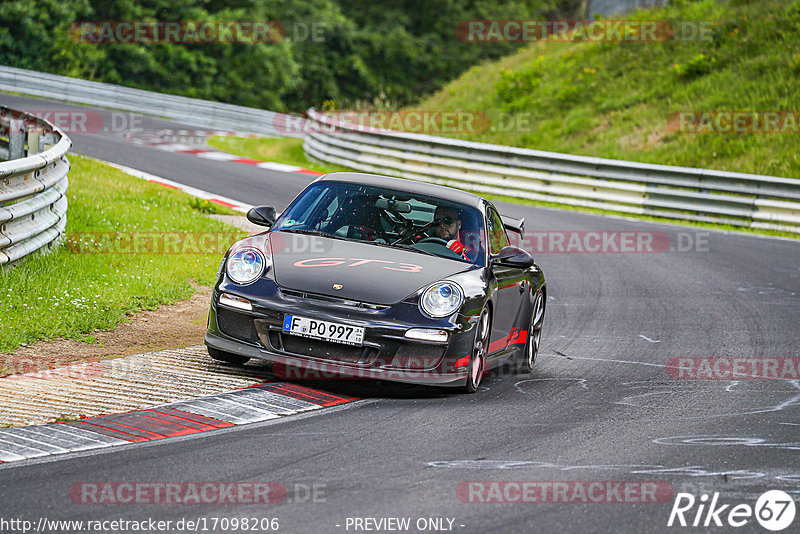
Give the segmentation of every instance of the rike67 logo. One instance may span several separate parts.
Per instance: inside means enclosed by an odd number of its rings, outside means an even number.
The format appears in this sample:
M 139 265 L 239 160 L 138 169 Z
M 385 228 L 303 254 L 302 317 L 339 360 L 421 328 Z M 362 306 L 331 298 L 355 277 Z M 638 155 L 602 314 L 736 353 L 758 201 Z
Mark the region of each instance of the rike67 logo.
M 778 490 L 771 490 L 762 494 L 757 500 L 754 507 L 745 503 L 733 505 L 729 504 L 719 504 L 719 493 L 715 492 L 709 501 L 709 495 L 703 493 L 698 500 L 690 493 L 677 493 L 668 521 L 667 526 L 716 527 L 732 527 L 737 528 L 747 525 L 754 518 L 765 529 L 776 532 L 784 530 L 792 524 L 795 518 L 796 508 L 794 500 L 788 493 Z

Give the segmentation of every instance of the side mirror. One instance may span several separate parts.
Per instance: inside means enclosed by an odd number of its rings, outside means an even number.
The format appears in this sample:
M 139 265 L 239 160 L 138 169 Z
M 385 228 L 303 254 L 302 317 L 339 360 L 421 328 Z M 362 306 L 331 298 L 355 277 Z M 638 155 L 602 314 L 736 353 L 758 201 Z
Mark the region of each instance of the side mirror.
M 254 224 L 269 227 L 273 225 L 277 217 L 275 208 L 271 206 L 257 206 L 250 209 L 247 214 L 247 219 Z
M 531 267 L 534 263 L 533 257 L 526 251 L 517 247 L 511 246 L 506 246 L 496 255 L 491 258 L 493 264 L 498 264 L 503 266 L 523 268 L 522 269 Z

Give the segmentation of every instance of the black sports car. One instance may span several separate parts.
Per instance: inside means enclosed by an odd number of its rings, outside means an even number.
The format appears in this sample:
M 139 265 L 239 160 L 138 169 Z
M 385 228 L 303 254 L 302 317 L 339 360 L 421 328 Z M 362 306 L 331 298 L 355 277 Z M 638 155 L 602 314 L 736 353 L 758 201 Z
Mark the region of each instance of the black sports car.
M 486 371 L 508 362 L 521 371 L 531 371 L 539 349 L 546 302 L 545 276 L 527 252 L 509 245 L 508 231 L 523 233 L 523 222 L 501 216 L 491 203 L 477 195 L 437 185 L 361 173 L 331 173 L 316 180 L 297 196 L 278 218 L 272 207 L 262 206 L 251 209 L 247 219 L 270 230 L 236 242 L 224 256 L 211 302 L 206 343 L 211 358 L 240 365 L 252 358 L 268 359 L 290 369 L 312 371 L 346 377 L 361 377 L 447 386 L 461 386 L 474 393 Z

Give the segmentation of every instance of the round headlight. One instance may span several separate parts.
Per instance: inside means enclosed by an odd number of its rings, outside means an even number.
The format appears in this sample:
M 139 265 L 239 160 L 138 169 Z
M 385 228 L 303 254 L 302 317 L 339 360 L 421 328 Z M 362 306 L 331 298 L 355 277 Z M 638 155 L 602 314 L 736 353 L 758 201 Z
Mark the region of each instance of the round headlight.
M 457 311 L 463 302 L 463 293 L 460 287 L 456 283 L 444 281 L 435 283 L 424 290 L 420 298 L 420 304 L 423 311 L 428 315 L 435 318 L 439 318 L 448 316 Z
M 268 266 L 267 262 L 262 253 L 255 249 L 250 248 L 246 248 L 235 251 L 228 258 L 226 269 L 228 277 L 236 283 L 242 285 L 250 284 L 260 277 Z

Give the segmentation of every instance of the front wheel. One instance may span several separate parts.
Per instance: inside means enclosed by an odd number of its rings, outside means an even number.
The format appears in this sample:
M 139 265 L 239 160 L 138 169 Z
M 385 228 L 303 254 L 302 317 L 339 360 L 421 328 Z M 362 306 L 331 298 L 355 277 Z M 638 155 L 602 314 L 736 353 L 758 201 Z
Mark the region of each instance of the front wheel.
M 476 392 L 486 371 L 488 348 L 491 329 L 491 319 L 489 310 L 486 307 L 482 312 L 476 330 L 476 334 L 472 352 L 469 362 L 468 369 L 468 374 L 465 387 L 465 392 L 470 393 Z
M 211 347 L 207 347 L 208 352 L 211 358 L 215 359 L 215 360 L 234 365 L 243 365 L 248 362 L 250 358 L 219 350 Z
M 533 304 L 527 342 L 524 350 L 524 354 L 519 358 L 518 371 L 530 373 L 533 371 L 534 364 L 539 351 L 545 310 L 544 292 L 540 290 L 537 293 Z

